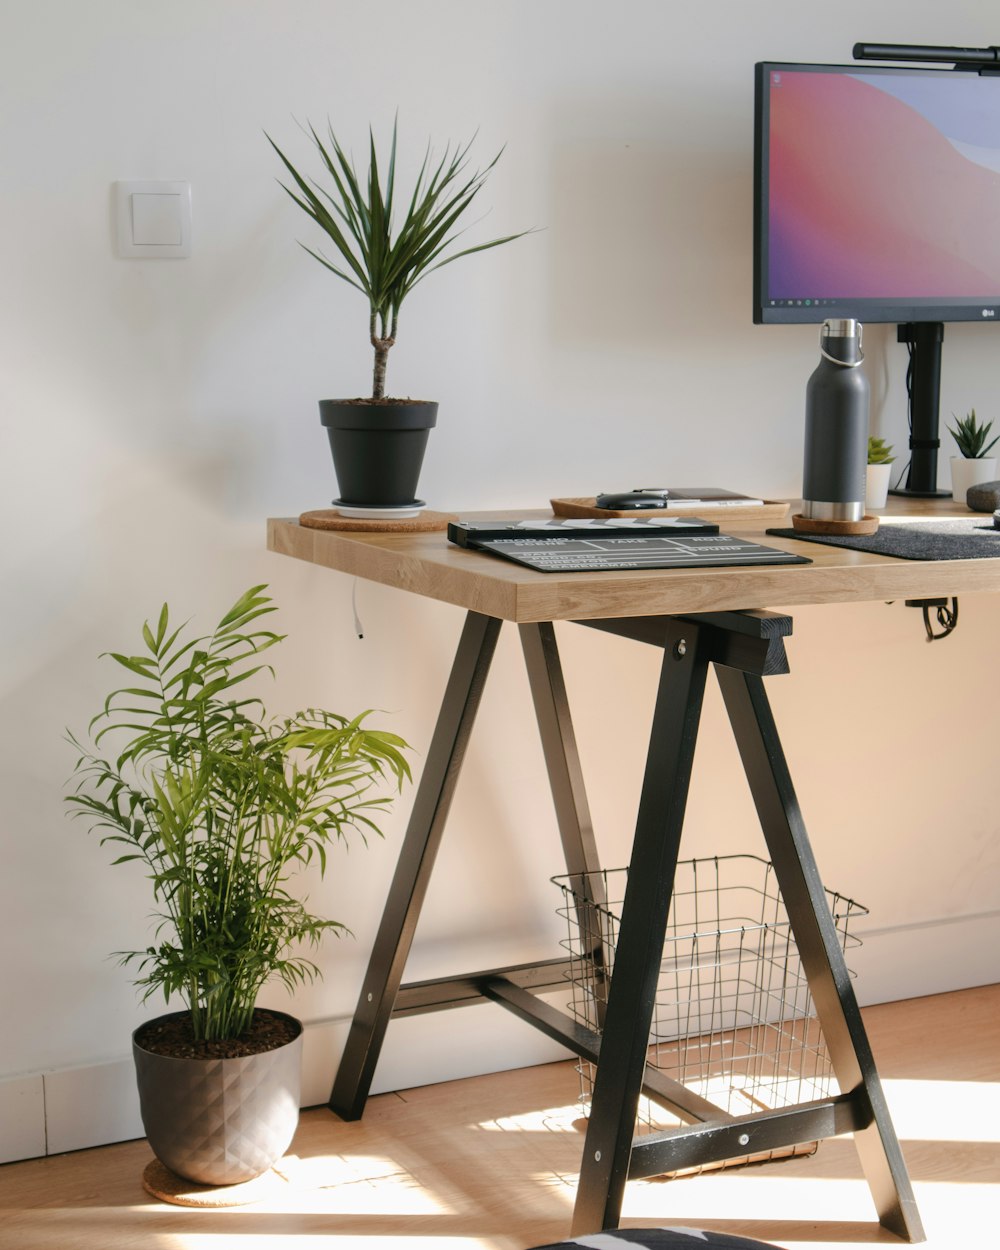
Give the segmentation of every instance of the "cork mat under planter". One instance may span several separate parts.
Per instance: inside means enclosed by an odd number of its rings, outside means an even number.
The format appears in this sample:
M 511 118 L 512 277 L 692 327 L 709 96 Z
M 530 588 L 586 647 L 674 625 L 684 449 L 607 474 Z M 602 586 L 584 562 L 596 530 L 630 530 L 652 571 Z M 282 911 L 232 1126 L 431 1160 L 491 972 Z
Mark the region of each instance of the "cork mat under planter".
M 222 1186 L 204 1185 L 179 1177 L 155 1157 L 144 1169 L 142 1177 L 143 1188 L 154 1197 L 175 1205 L 202 1208 L 221 1208 L 245 1205 L 268 1199 L 288 1186 L 288 1178 L 278 1170 L 280 1164 L 261 1175 L 245 1182 Z
M 347 517 L 332 509 L 303 512 L 299 518 L 299 523 L 305 527 L 329 530 L 364 532 L 428 532 L 445 530 L 449 522 L 458 521 L 457 514 L 427 511 L 409 518 L 383 519 Z

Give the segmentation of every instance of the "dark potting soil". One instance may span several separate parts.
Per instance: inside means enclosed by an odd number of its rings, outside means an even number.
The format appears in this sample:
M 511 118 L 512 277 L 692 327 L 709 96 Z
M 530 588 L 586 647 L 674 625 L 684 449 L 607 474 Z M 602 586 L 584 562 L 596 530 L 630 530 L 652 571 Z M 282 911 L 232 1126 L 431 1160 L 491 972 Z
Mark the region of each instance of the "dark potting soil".
M 336 401 L 343 404 L 373 406 L 387 406 L 401 404 L 413 405 L 430 403 L 435 401 L 419 400 L 408 398 L 378 397 L 380 398 L 357 397 Z
M 153 1053 L 175 1058 L 202 1058 L 207 1059 L 238 1058 L 273 1050 L 294 1040 L 300 1031 L 298 1024 L 288 1017 L 263 1009 L 255 1009 L 250 1026 L 246 1032 L 235 1038 L 208 1041 L 195 1039 L 190 1014 L 180 1013 L 160 1018 L 140 1027 L 136 1034 L 136 1041 L 144 1049 Z

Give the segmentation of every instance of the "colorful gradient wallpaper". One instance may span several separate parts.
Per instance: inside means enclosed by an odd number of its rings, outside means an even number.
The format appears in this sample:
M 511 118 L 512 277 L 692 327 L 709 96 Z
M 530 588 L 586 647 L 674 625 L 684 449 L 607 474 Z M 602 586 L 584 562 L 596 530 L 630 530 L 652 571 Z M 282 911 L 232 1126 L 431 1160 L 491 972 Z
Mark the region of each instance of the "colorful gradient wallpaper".
M 941 74 L 877 74 L 788 70 L 771 70 L 770 93 L 768 296 L 772 299 L 863 299 L 1000 301 L 1000 80 Z

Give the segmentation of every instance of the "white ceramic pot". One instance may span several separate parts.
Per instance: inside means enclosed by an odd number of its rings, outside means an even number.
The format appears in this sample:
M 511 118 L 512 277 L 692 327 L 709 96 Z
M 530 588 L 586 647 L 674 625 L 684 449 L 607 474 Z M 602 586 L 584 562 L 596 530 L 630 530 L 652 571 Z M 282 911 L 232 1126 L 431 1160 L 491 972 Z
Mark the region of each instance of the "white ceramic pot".
M 997 457 L 972 458 L 951 457 L 952 491 L 954 500 L 965 505 L 967 501 L 967 492 L 970 487 L 977 484 L 997 480 Z
M 882 509 L 886 506 L 892 468 L 892 462 L 867 465 L 866 474 L 866 509 L 871 510 Z

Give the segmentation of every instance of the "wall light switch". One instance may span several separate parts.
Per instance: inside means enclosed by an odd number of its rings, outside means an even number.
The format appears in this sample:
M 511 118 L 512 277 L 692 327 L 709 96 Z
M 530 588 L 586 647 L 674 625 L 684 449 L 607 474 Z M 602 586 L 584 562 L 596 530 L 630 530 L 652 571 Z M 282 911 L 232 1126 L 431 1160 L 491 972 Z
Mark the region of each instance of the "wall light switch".
M 120 181 L 115 183 L 117 255 L 127 258 L 183 258 L 191 255 L 191 184 L 183 181 Z

